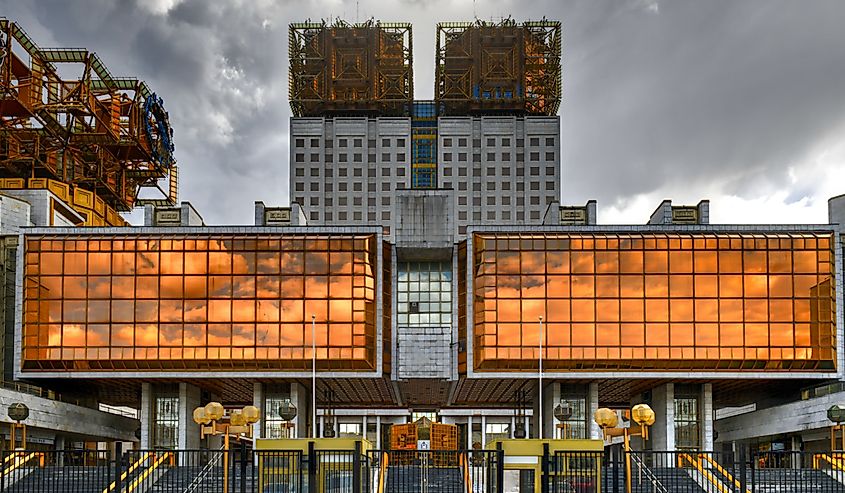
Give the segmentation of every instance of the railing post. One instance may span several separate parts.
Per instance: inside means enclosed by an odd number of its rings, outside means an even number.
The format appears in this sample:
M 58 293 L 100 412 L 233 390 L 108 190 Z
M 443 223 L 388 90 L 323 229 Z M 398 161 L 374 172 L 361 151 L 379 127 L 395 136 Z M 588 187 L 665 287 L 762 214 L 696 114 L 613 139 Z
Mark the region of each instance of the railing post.
M 115 481 L 114 479 L 115 487 L 115 493 L 121 493 L 121 483 L 122 465 L 123 459 L 122 442 L 118 441 L 115 444 L 115 462 L 114 467 Z M 111 484 L 110 482 L 106 484 Z
M 356 441 L 354 447 L 353 458 L 352 465 L 353 463 L 352 482 L 352 489 L 353 493 L 363 493 L 361 489 L 361 462 L 360 458 L 361 450 L 361 442 Z
M 317 458 L 314 446 L 315 445 L 313 441 L 309 441 L 308 446 L 308 493 L 317 493 Z
M 613 469 L 612 476 L 613 485 L 612 493 L 620 493 L 619 488 L 619 471 L 621 462 L 620 451 L 619 447 L 611 446 L 610 449 L 611 464 Z
M 541 487 L 540 489 L 541 493 L 549 493 L 548 489 L 549 465 L 550 458 L 549 457 L 549 444 L 544 442 L 543 447 L 543 455 L 541 465 L 541 478 L 539 478 L 541 482 Z
M 750 485 L 748 485 L 748 489 L 755 490 L 756 485 L 755 470 L 756 466 L 755 461 L 756 463 L 756 458 L 754 453 L 750 453 L 747 463 L 750 465 Z M 746 452 L 744 446 L 741 450 L 742 455 L 745 456 Z
M 496 493 L 503 493 L 504 489 L 504 453 L 502 443 L 498 441 L 497 446 L 497 458 L 496 463 L 497 467 L 496 472 Z
M 247 449 L 245 441 L 241 441 L 240 454 L 240 475 L 241 487 L 240 489 L 241 493 L 246 493 L 247 471 Z

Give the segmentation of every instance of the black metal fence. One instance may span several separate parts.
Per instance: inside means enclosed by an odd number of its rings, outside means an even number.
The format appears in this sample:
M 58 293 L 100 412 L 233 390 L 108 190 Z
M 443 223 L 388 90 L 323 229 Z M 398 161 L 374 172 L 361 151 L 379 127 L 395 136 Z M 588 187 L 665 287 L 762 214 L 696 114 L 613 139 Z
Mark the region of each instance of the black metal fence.
M 640 451 L 624 452 L 620 447 L 611 447 L 602 452 L 558 452 L 550 457 L 545 471 L 547 491 L 551 493 L 623 493 L 629 491 L 636 493 L 774 493 L 845 493 L 845 453 L 789 452 L 725 453 L 690 451 Z
M 28 451 L 0 452 L 0 493 L 121 493 L 142 492 L 183 493 L 500 493 L 514 491 L 533 493 L 536 480 L 542 493 L 621 493 L 629 490 L 633 493 L 845 493 L 845 453 L 786 452 L 722 453 L 692 451 L 624 451 L 614 446 L 601 451 L 569 451 L 544 454 L 536 479 L 528 467 L 514 477 L 514 462 L 507 463 L 503 450 L 407 451 L 315 450 L 313 444 L 306 450 L 254 451 L 241 443 L 227 450 L 132 451 Z
M 500 492 L 503 451 L 492 450 L 423 451 L 409 450 L 401 450 L 385 451 L 378 450 L 370 452 L 371 472 L 370 476 L 371 484 L 376 486 L 375 493 L 495 493 Z

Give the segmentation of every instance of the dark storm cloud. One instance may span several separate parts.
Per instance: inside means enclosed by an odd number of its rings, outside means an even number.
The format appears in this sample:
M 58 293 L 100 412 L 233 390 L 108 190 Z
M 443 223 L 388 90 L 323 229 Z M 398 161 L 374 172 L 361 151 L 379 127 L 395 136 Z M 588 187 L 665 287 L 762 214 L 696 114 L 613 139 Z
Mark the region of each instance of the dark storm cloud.
M 577 202 L 593 196 L 606 203 L 658 190 L 676 190 L 680 195 L 690 189 L 718 186 L 725 195 L 752 196 L 788 186 L 788 168 L 803 160 L 816 144 L 841 127 L 845 118 L 845 39 L 839 22 L 845 14 L 845 4 L 838 2 L 786 2 L 674 1 L 655 3 L 655 9 L 589 9 L 585 19 L 565 16 L 565 102 L 562 108 L 565 152 L 564 195 Z
M 811 174 L 826 172 L 824 165 L 810 165 L 819 143 L 845 139 L 835 133 L 845 128 L 845 39 L 838 22 L 845 17 L 845 4 L 836 0 L 799 2 L 783 0 L 714 1 L 586 0 L 532 2 L 419 0 L 342 2 L 326 0 L 313 2 L 168 0 L 76 1 L 39 0 L 28 2 L 0 0 L 0 13 L 21 22 L 41 46 L 84 46 L 98 53 L 114 74 L 142 77 L 165 100 L 175 132 L 182 199 L 192 201 L 209 223 L 250 223 L 254 199 L 280 205 L 288 201 L 287 25 L 291 22 L 341 16 L 351 20 L 371 18 L 414 22 L 415 87 L 417 98 L 432 97 L 435 22 L 513 15 L 517 20 L 542 18 L 561 19 L 564 27 L 563 178 L 564 202 L 577 203 L 596 197 L 599 207 L 632 203 L 636 197 L 653 195 L 689 199 L 722 194 L 751 200 L 783 191 L 783 204 L 822 201 L 821 184 Z

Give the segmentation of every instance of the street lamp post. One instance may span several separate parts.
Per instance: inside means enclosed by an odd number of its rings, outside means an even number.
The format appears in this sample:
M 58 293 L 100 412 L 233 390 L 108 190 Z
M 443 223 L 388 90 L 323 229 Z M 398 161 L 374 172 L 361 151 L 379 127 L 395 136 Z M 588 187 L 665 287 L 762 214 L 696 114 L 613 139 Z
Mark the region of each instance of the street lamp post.
M 316 323 L 316 315 L 312 313 L 312 387 L 311 391 L 312 397 L 312 438 L 317 439 L 317 434 L 316 430 L 317 426 L 316 391 L 316 341 L 315 337 L 316 331 L 315 327 Z
M 553 415 L 560 423 L 556 426 L 561 430 L 559 438 L 566 439 L 571 438 L 569 432 L 570 426 L 567 422 L 573 414 L 573 407 L 568 401 L 564 401 L 556 406 L 553 411 Z
M 11 447 L 13 451 L 16 447 L 16 432 L 19 428 L 21 431 L 21 449 L 26 450 L 26 425 L 22 422 L 27 419 L 29 415 L 29 409 L 25 404 L 18 402 L 11 404 L 8 408 L 8 416 L 15 422 L 11 424 L 11 431 L 10 435 L 11 441 Z
M 648 433 L 649 427 L 655 423 L 655 412 L 646 404 L 636 404 L 631 411 L 631 416 L 638 426 L 624 427 L 618 427 L 618 415 L 613 410 L 606 408 L 599 408 L 594 415 L 594 420 L 601 428 L 603 432 L 603 436 L 605 440 L 617 436 L 622 436 L 625 454 L 625 458 L 626 476 L 625 480 L 626 488 L 626 493 L 632 493 L 631 468 L 630 449 L 630 436 L 642 436 L 643 440 L 648 440 Z
M 543 358 L 543 316 L 539 316 L 539 355 L 538 362 L 539 372 L 538 376 L 539 386 L 539 404 L 538 408 L 539 420 L 539 438 L 543 440 L 543 430 L 544 426 L 543 419 Z
M 280 406 L 278 412 L 279 415 L 282 420 L 285 421 L 284 430 L 285 428 L 284 438 L 291 438 L 289 431 L 292 425 L 291 421 L 296 417 L 297 413 L 297 409 L 295 405 L 289 400 L 285 400 Z
M 223 435 L 224 439 L 224 447 L 223 466 L 224 480 L 223 493 L 228 493 L 229 477 L 229 462 L 230 436 L 236 439 L 245 438 L 252 438 L 253 424 L 260 420 L 260 410 L 254 406 L 246 406 L 239 410 L 233 410 L 226 414 L 223 405 L 218 402 L 211 402 L 206 405 L 195 408 L 193 412 L 193 420 L 201 426 L 201 437 Z
M 828 419 L 834 423 L 831 427 L 830 438 L 831 448 L 831 452 L 837 450 L 837 432 L 842 431 L 841 442 L 841 448 L 838 450 L 845 450 L 845 426 L 841 425 L 844 420 L 845 422 L 845 405 L 839 404 L 835 404 L 830 407 L 827 412 Z

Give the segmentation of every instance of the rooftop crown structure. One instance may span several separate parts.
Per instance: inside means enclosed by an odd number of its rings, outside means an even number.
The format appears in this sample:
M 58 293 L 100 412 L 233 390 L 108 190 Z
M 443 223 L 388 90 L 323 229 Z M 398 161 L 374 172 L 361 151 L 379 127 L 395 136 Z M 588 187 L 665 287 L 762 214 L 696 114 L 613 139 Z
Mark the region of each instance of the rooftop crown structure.
M 509 18 L 498 23 L 480 21 L 439 23 L 437 29 L 436 100 L 446 114 L 461 114 L 497 111 L 510 113 L 514 112 L 538 115 L 556 115 L 561 99 L 561 23 L 556 21 L 531 21 L 518 24 Z
M 413 96 L 412 45 L 412 32 L 410 23 L 382 23 L 373 21 L 351 24 L 338 20 L 333 24 L 307 22 L 291 24 L 289 39 L 291 107 L 295 116 L 315 116 L 327 113 L 355 111 L 364 114 L 400 115 L 408 113 Z
M 50 187 L 71 203 L 85 209 L 84 215 L 93 210 L 91 225 L 122 222 L 114 211 L 127 211 L 135 206 L 149 203 L 174 205 L 176 200 L 176 166 L 173 154 L 172 130 L 162 101 L 139 79 L 114 77 L 96 54 L 85 49 L 41 49 L 18 24 L 0 18 L 0 177 L 5 179 L 3 188 L 46 188 L 44 179 L 53 180 Z M 151 200 L 139 198 L 141 188 L 158 188 L 163 197 Z M 159 181 L 170 177 L 168 190 L 159 189 Z M 81 190 L 79 200 L 75 197 L 77 190 Z M 78 75 L 68 78 L 76 70 Z

